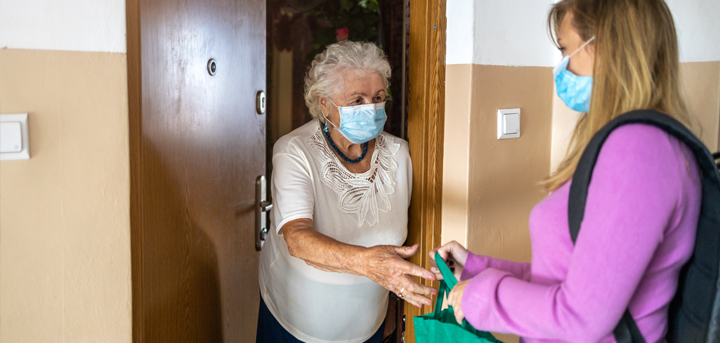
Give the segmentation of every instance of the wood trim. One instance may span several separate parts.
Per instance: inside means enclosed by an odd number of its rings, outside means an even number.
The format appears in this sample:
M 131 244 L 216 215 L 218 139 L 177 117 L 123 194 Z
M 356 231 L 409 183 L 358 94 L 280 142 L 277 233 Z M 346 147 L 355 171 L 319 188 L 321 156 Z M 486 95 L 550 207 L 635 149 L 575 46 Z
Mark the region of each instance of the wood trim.
M 127 59 L 128 79 L 129 125 L 130 178 L 130 211 L 131 245 L 132 310 L 132 332 L 133 342 L 138 343 L 143 342 L 143 300 L 142 259 L 142 199 L 141 195 L 142 145 L 142 70 L 140 0 L 126 0 Z
M 442 176 L 443 166 L 445 75 L 446 13 L 446 0 L 419 0 L 410 2 L 408 126 L 408 137 L 410 152 L 414 167 L 412 197 L 409 214 L 409 226 L 408 245 L 420 243 L 419 252 L 409 260 L 425 268 L 430 269 L 429 252 L 441 243 Z M 405 303 L 406 323 L 405 342 L 415 342 L 413 317 L 432 311 L 429 307 L 418 308 Z M 426 284 L 438 288 L 439 283 L 422 280 Z

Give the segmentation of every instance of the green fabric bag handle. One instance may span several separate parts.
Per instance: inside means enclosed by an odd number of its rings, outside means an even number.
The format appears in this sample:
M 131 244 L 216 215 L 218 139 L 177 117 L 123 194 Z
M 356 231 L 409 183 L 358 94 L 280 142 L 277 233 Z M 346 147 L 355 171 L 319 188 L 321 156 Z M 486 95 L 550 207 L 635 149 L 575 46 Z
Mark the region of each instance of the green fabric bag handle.
M 440 288 L 438 293 L 434 310 L 434 317 L 439 320 L 440 314 L 442 310 L 442 301 L 446 293 L 448 296 L 451 290 L 457 285 L 458 281 L 438 252 L 435 256 L 435 260 L 444 280 L 441 280 Z M 477 334 L 479 332 L 464 318 L 461 326 L 467 330 Z
M 503 343 L 496 339 L 491 333 L 483 331 L 476 330 L 467 320 L 463 320 L 461 324 L 457 324 L 452 306 L 444 310 L 442 308 L 444 297 L 457 285 L 458 281 L 439 254 L 435 254 L 435 261 L 443 277 L 441 281 L 433 312 L 422 316 L 417 316 L 413 318 L 415 325 L 415 335 L 417 342 L 428 343 L 436 342 L 479 343 Z
M 444 261 L 439 253 L 436 253 L 435 257 L 435 261 L 442 275 L 444 280 L 441 280 L 440 284 L 440 288 L 437 296 L 433 313 L 435 319 L 439 319 L 442 311 L 442 303 L 444 298 L 447 293 L 448 296 L 450 292 L 458 282 L 456 278 L 451 271 Z
M 458 282 L 456 278 L 445 262 L 442 258 L 438 251 L 435 256 L 435 261 L 447 285 L 447 289 L 448 293 L 451 291 Z
M 436 300 L 433 312 L 433 318 L 439 320 L 441 315 L 442 309 L 442 303 L 446 293 L 449 294 L 449 292 L 445 283 L 441 281 L 439 291 L 436 297 Z

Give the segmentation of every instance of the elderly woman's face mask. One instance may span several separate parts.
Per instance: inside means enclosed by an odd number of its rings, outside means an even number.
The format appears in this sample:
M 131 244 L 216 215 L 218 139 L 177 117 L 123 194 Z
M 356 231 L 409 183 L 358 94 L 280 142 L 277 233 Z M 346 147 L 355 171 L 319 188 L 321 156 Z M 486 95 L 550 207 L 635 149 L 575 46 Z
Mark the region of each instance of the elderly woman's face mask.
M 333 123 L 323 114 L 327 122 L 333 125 L 346 139 L 355 144 L 361 144 L 369 141 L 377 137 L 383 130 L 387 117 L 384 110 L 385 106 L 385 102 L 352 106 L 337 106 L 332 100 L 328 99 L 331 103 L 337 107 L 340 115 L 340 125 L 338 126 Z

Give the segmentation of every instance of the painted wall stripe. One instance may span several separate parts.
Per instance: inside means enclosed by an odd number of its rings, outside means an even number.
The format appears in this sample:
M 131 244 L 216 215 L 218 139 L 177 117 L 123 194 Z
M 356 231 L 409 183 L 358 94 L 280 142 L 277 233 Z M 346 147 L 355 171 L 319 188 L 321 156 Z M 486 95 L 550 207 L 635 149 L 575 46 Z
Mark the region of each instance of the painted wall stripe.
M 0 48 L 24 49 L 59 50 L 109 52 L 126 53 L 126 33 L 125 0 L 67 0 L 63 1 L 49 0 L 0 0 Z
M 557 0 L 480 0 L 476 1 L 460 0 L 447 0 L 447 64 L 469 64 L 515 66 L 554 66 L 559 60 L 559 54 L 547 35 L 546 24 L 546 16 L 550 7 Z M 693 62 L 720 61 L 720 26 L 715 23 L 720 14 L 720 0 L 666 0 L 674 16 L 678 35 L 681 62 Z M 472 55 L 467 50 L 472 48 Z
M 555 49 L 548 36 L 545 27 L 545 17 L 553 0 L 505 0 L 501 1 L 489 0 L 476 1 L 475 14 L 475 43 L 472 63 L 486 65 L 521 66 L 550 66 L 554 64 L 554 53 Z
M 446 46 L 446 64 L 469 64 L 473 59 L 475 35 L 474 22 L 474 0 L 448 0 L 446 10 L 447 21 Z
M 678 34 L 681 62 L 697 62 L 720 61 L 720 25 L 717 24 L 720 17 L 720 1 L 716 0 L 666 0 L 666 1 L 672 12 Z

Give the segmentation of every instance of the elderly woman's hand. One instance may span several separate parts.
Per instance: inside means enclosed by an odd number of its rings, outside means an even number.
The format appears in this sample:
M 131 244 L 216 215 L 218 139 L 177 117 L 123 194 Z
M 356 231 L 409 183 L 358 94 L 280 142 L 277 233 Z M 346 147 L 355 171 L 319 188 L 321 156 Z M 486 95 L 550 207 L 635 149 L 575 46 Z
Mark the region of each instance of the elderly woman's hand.
M 284 236 L 290 255 L 304 260 L 306 264 L 321 270 L 331 272 L 349 273 L 365 276 L 389 290 L 401 296 L 407 301 L 416 306 L 423 304 L 431 305 L 431 300 L 423 295 L 438 294 L 435 289 L 416 283 L 410 275 L 418 276 L 430 280 L 435 280 L 433 273 L 403 259 L 413 256 L 417 252 L 419 245 L 415 245 L 411 247 L 401 247 L 386 245 L 380 245 L 368 248 L 342 243 L 314 230 L 312 220 L 303 218 L 291 221 L 284 225 L 280 232 Z
M 363 274 L 375 282 L 389 290 L 403 297 L 405 301 L 419 307 L 423 304 L 431 306 L 432 302 L 426 295 L 434 295 L 438 293 L 435 289 L 417 283 L 410 275 L 421 277 L 430 280 L 435 280 L 433 273 L 403 259 L 413 256 L 417 251 L 419 246 L 417 244 L 411 247 L 400 247 L 384 245 L 375 246 L 367 249 L 362 255 L 363 263 Z

